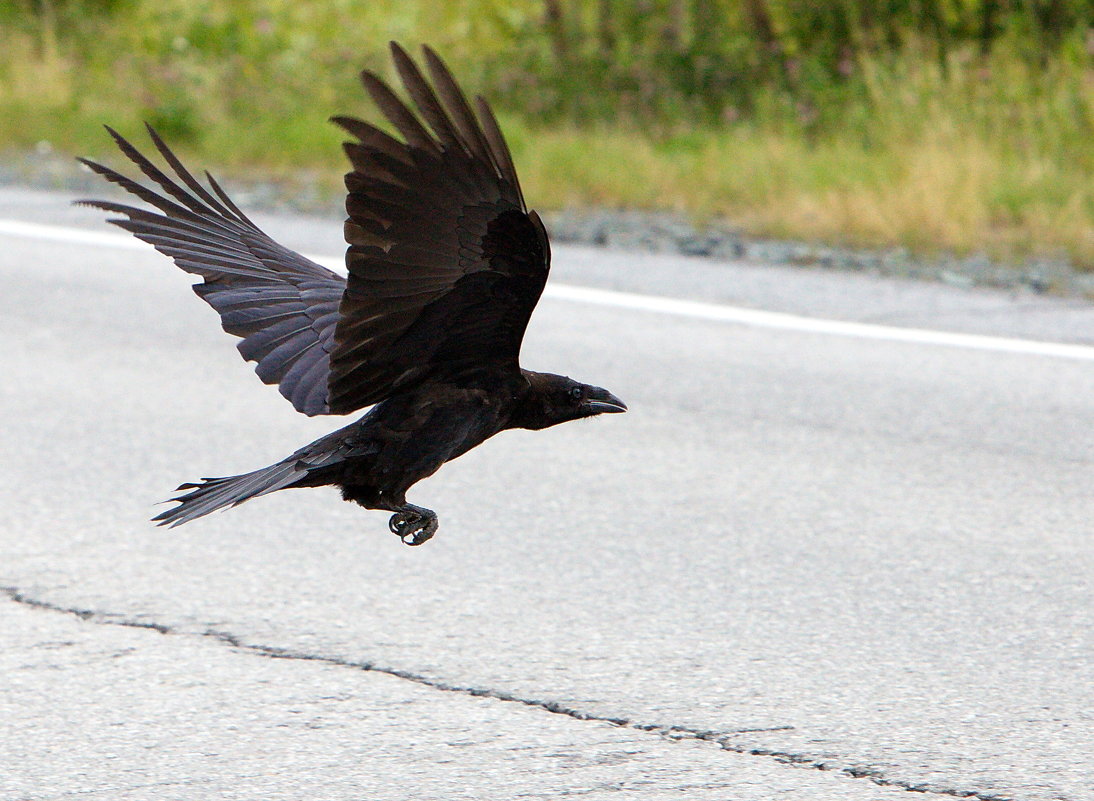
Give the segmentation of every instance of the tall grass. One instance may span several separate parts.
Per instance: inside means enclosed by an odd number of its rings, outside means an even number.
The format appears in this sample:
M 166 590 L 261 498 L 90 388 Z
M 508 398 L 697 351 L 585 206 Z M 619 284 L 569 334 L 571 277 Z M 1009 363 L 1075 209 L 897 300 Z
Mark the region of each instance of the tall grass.
M 465 84 L 488 95 L 499 109 L 531 200 L 540 208 L 595 205 L 674 209 L 704 220 L 723 216 L 756 233 L 874 246 L 903 245 L 918 251 L 984 251 L 1003 259 L 1061 255 L 1094 269 L 1094 8 L 1065 0 L 897 0 L 819 4 L 796 0 L 577 0 L 536 3 L 511 0 L 331 0 L 320 4 L 279 0 L 11 0 L 0 8 L 0 147 L 28 148 L 43 140 L 68 151 L 99 155 L 110 148 L 100 122 L 134 134 L 146 119 L 189 155 L 231 171 L 285 176 L 303 169 L 334 193 L 343 167 L 337 130 L 323 122 L 331 113 L 370 113 L 355 76 L 362 66 L 387 71 L 385 41 L 429 42 L 443 52 Z

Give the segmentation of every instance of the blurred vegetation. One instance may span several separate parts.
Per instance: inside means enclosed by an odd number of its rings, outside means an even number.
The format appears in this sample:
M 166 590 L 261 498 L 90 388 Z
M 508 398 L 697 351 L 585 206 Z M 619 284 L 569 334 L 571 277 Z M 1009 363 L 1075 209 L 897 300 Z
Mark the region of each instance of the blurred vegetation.
M 1001 258 L 1063 255 L 1094 269 L 1094 4 L 1087 0 L 549 0 L 325 0 L 5 0 L 0 6 L 0 146 L 28 148 L 44 140 L 59 148 L 99 155 L 110 148 L 99 122 L 139 136 L 139 122 L 146 119 L 189 155 L 239 172 L 259 166 L 274 176 L 307 169 L 334 192 L 342 166 L 338 131 L 323 121 L 333 113 L 370 114 L 355 76 L 366 65 L 388 74 L 386 41 L 429 42 L 443 54 L 466 86 L 491 98 L 509 135 L 528 196 L 539 208 L 591 204 L 673 209 L 704 219 L 726 217 L 757 233 L 872 246 L 905 245 L 917 250 L 984 251 Z

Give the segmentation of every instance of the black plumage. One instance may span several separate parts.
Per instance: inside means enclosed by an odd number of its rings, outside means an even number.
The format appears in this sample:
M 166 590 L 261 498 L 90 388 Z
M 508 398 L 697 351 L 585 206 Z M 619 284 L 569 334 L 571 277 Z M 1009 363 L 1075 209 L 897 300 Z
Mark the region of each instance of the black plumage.
M 237 348 L 263 381 L 273 385 L 305 415 L 345 414 L 372 406 L 362 418 L 308 445 L 278 463 L 247 474 L 183 484 L 175 506 L 154 519 L 175 526 L 226 506 L 288 487 L 338 486 L 344 498 L 368 508 L 392 511 L 390 528 L 409 544 L 421 544 L 437 530 L 436 514 L 406 501 L 408 487 L 507 427 L 541 429 L 564 421 L 627 409 L 611 392 L 564 377 L 521 369 L 518 359 L 525 328 L 547 280 L 550 256 L 547 234 L 538 215 L 526 208 L 510 153 L 490 108 L 480 96 L 472 108 L 439 56 L 424 47 L 428 79 L 402 48 L 392 43 L 393 61 L 412 104 L 407 106 L 376 74 L 362 73 L 364 86 L 399 137 L 354 118 L 333 119 L 357 140 L 343 145 L 353 169 L 346 175 L 346 279 L 273 241 L 240 211 L 210 175 L 205 189 L 149 126 L 152 143 L 175 175 L 171 177 L 110 128 L 119 148 L 161 191 L 148 188 L 103 165 L 83 160 L 89 168 L 152 205 L 158 212 L 106 201 L 82 201 L 125 217 L 111 220 L 203 279 L 194 291 L 220 314 L 224 330 L 241 338 Z

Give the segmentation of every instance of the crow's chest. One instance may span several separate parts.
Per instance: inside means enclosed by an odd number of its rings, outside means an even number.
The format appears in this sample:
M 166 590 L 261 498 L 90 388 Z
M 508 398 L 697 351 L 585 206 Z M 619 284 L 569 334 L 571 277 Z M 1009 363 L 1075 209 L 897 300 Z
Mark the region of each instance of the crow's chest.
M 407 486 L 432 474 L 444 464 L 475 447 L 502 429 L 506 411 L 485 392 L 462 392 L 455 396 L 429 400 L 407 409 L 380 409 L 368 427 L 369 455 L 354 467 L 368 472 L 371 482 L 381 487 Z

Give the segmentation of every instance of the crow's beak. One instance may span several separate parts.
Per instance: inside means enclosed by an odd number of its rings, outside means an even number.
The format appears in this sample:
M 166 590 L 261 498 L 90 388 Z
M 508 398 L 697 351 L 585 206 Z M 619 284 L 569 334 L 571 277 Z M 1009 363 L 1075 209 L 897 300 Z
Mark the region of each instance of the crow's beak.
M 591 391 L 583 404 L 584 409 L 591 415 L 606 413 L 619 413 L 627 411 L 627 407 L 625 403 L 611 393 L 603 389 L 597 388 Z

